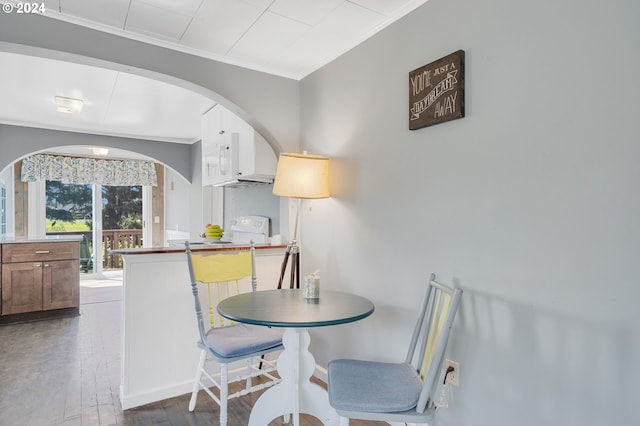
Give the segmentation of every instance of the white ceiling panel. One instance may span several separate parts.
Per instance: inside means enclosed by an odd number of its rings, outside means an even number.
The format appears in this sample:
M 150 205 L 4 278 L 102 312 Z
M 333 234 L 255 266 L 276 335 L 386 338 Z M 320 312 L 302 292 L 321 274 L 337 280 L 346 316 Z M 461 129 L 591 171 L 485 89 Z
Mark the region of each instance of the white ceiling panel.
M 316 26 L 314 28 L 315 32 L 331 39 L 337 38 L 342 39 L 344 43 L 357 41 L 358 43 L 364 40 L 365 35 L 370 36 L 369 30 L 383 19 L 383 15 L 349 2 L 344 2 Z
M 131 0 L 131 7 L 135 6 L 139 3 L 142 3 L 179 14 L 185 15 L 190 17 L 195 15 L 203 0 L 182 0 L 178 1 L 172 0 Z
M 316 25 L 323 19 L 333 10 L 340 5 L 346 2 L 346 0 L 327 0 L 323 1 L 309 0 L 276 0 L 269 9 L 269 11 L 298 21 L 312 26 Z
M 334 59 L 345 51 L 345 44 L 351 44 L 355 45 L 366 39 L 370 35 L 365 33 L 356 34 L 350 29 L 351 25 L 358 24 L 365 26 L 378 19 L 379 14 L 344 1 L 317 25 L 313 27 L 298 40 L 274 58 L 273 62 L 282 67 L 287 66 L 293 73 L 304 72 L 304 67 L 311 64 L 317 69 Z
M 395 11 L 403 8 L 407 3 L 412 3 L 405 0 L 350 0 L 351 2 L 376 12 L 386 15 L 392 15 Z
M 102 24 L 112 26 L 119 29 L 123 29 L 129 8 L 130 0 L 60 0 L 60 13 L 77 17 L 84 20 L 93 21 Z
M 269 12 L 265 12 L 262 16 L 247 32 L 229 52 L 229 56 L 235 59 L 246 62 L 251 61 L 257 64 L 267 64 L 273 56 L 278 54 L 290 46 L 306 32 L 312 27 L 288 18 Z
M 177 13 L 138 1 L 132 3 L 126 22 L 126 30 L 153 36 L 158 36 L 162 38 L 176 42 L 180 39 L 190 22 L 192 17 Z
M 334 52 L 338 49 L 342 47 L 342 41 L 337 37 L 329 38 L 319 33 L 313 28 L 300 39 L 272 59 L 273 63 L 278 64 L 279 67 L 287 68 L 293 74 L 301 74 L 305 72 L 306 67 L 313 66 L 317 69 L 326 64 L 330 60 L 334 58 Z
M 243 1 L 247 3 L 257 7 L 263 10 L 265 10 L 271 6 L 269 5 L 272 5 L 274 0 L 240 0 L 238 1 Z M 212 0 L 204 0 L 204 2 L 210 1 Z
M 182 38 L 181 44 L 204 50 L 216 55 L 225 55 L 262 14 L 265 10 L 242 1 L 232 0 L 205 0 L 201 6 L 198 14 L 194 19 Z

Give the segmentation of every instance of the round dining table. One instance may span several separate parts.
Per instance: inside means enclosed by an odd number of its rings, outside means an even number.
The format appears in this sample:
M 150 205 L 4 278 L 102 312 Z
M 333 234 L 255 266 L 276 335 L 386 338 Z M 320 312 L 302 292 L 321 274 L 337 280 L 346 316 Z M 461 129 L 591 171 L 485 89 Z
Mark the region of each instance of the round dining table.
M 315 360 L 309 349 L 310 339 L 308 328 L 329 326 L 350 323 L 367 317 L 374 312 L 374 304 L 366 298 L 351 293 L 322 290 L 318 299 L 305 299 L 302 289 L 281 289 L 245 293 L 228 298 L 219 303 L 217 307 L 219 314 L 233 321 L 263 326 L 284 328 L 283 341 L 284 350 L 277 359 L 277 369 L 282 381 L 262 394 L 251 410 L 249 426 L 263 426 L 279 416 L 292 416 L 293 425 L 298 426 L 300 413 L 309 414 L 319 419 L 325 425 L 339 425 L 339 417 L 329 404 L 327 391 L 309 380 L 315 370 Z

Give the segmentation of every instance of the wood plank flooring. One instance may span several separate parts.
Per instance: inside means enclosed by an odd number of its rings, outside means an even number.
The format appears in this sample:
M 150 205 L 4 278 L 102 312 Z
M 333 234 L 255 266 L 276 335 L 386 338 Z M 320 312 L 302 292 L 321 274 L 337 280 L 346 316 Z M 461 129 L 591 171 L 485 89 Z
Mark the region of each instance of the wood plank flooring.
M 0 426 L 103 426 L 107 425 L 146 426 L 218 425 L 219 407 L 201 391 L 196 409 L 192 414 L 188 410 L 189 394 L 129 410 L 123 411 L 119 401 L 120 369 L 120 334 L 121 282 L 117 273 L 111 280 L 81 281 L 81 315 L 77 317 L 0 326 Z M 229 426 L 241 426 L 247 424 L 251 407 L 260 394 L 258 393 L 229 401 Z M 301 419 L 301 426 L 316 426 L 322 423 L 317 419 L 304 415 Z M 352 426 L 387 425 L 382 422 L 351 421 Z M 272 421 L 269 426 L 282 425 L 282 419 Z

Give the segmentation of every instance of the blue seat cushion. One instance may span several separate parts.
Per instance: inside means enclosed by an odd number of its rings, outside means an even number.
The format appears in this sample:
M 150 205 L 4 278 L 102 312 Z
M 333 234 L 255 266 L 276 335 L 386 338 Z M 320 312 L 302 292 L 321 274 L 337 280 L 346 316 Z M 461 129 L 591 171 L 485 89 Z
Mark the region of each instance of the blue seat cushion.
M 206 342 L 209 347 L 220 356 L 227 358 L 237 357 L 257 352 L 278 346 L 282 343 L 282 331 L 267 327 L 244 324 L 237 323 L 229 326 L 214 328 L 208 331 L 206 335 Z
M 413 367 L 405 363 L 387 363 L 344 359 L 332 360 L 328 365 L 328 389 L 330 406 L 338 410 L 368 412 L 398 412 L 410 410 L 416 407 L 423 384 L 418 374 Z

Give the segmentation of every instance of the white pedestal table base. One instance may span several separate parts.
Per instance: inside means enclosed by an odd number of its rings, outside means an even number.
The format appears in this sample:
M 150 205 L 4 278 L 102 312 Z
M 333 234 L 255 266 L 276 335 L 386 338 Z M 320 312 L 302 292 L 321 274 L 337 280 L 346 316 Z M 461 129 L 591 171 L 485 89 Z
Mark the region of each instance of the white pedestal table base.
M 278 417 L 291 414 L 294 426 L 299 426 L 299 413 L 309 414 L 319 419 L 326 426 L 337 426 L 339 422 L 339 417 L 335 411 L 329 404 L 328 395 L 325 389 L 309 380 L 315 369 L 315 359 L 309 351 L 310 336 L 306 328 L 286 328 L 283 337 L 284 350 L 278 359 L 278 372 L 282 379 L 281 383 L 269 389 L 258 399 L 251 412 L 248 426 L 265 426 L 272 420 Z

